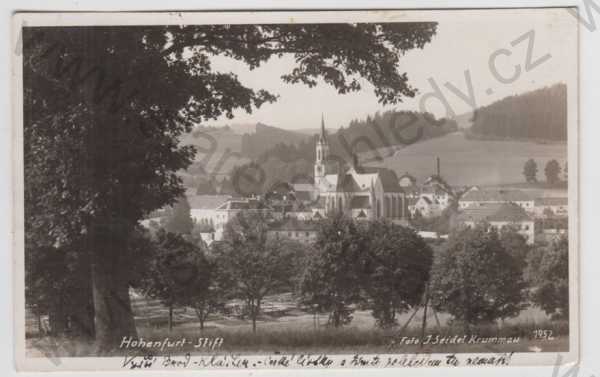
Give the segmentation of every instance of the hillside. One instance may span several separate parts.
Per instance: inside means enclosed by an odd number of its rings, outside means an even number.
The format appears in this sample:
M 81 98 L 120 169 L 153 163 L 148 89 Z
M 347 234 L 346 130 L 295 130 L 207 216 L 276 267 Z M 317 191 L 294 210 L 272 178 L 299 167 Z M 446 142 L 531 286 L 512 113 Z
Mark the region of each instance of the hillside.
M 351 121 L 347 128 L 341 128 L 329 138 L 331 153 L 345 160 L 350 160 L 352 153 L 361 153 L 375 150 L 381 148 L 396 148 L 438 137 L 457 130 L 457 124 L 454 120 L 436 119 L 432 114 L 407 111 L 396 112 L 388 111 L 383 113 L 377 112 L 373 117 L 369 116 L 365 119 Z
M 473 123 L 473 111 L 454 116 L 452 119 L 457 123 L 457 126 L 459 130 L 468 129 L 472 127 Z
M 522 94 L 508 97 L 476 110 L 473 117 L 473 124 L 469 132 L 474 137 L 509 139 L 522 139 L 560 141 L 567 141 L 567 88 L 565 84 L 556 84 L 551 87 L 547 87 Z
M 469 185 L 493 185 L 519 183 L 525 181 L 522 174 L 524 162 L 530 158 L 535 159 L 539 168 L 538 179 L 543 180 L 543 167 L 550 159 L 556 159 L 562 166 L 567 158 L 567 146 L 563 143 L 538 143 L 531 141 L 515 141 L 475 140 L 469 139 L 461 132 L 456 132 L 441 137 L 428 140 L 398 149 L 392 154 L 383 156 L 383 162 L 372 161 L 364 164 L 375 166 L 384 166 L 395 170 L 398 175 L 408 172 L 417 178 L 417 184 L 422 183 L 429 176 L 435 173 L 435 159 L 438 155 L 441 160 L 441 174 L 449 184 L 458 186 Z M 360 155 L 363 162 L 369 155 Z
M 196 187 L 202 183 L 207 176 L 214 176 L 219 180 L 227 176 L 233 167 L 246 163 L 251 160 L 241 155 L 240 154 L 242 136 L 228 127 L 198 127 L 191 132 L 182 136 L 180 143 L 183 145 L 193 145 L 197 150 L 194 162 L 187 170 L 179 173 L 186 187 Z
M 242 155 L 251 158 L 257 158 L 276 144 L 282 143 L 294 145 L 311 138 L 311 135 L 300 133 L 266 125 L 261 123 L 256 123 L 255 132 L 251 134 L 242 134 L 240 151 Z

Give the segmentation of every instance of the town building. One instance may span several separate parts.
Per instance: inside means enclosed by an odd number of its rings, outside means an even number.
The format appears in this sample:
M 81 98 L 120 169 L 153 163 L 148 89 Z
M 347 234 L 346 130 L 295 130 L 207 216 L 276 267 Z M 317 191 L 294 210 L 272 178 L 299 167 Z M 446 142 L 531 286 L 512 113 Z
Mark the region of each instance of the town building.
M 535 240 L 535 221 L 522 207 L 514 203 L 486 203 L 478 205 L 474 205 L 462 208 L 457 217 L 457 222 L 465 226 L 472 227 L 481 224 L 487 224 L 500 230 L 506 227 L 511 227 L 526 238 L 527 244 L 533 244 Z
M 416 182 L 417 182 L 416 178 L 407 172 L 406 172 L 401 176 L 399 178 L 399 185 L 404 189 L 411 189 L 415 187 L 416 187 Z
M 256 212 L 260 212 L 265 215 L 272 214 L 273 210 L 261 201 L 255 198 L 234 198 L 222 195 L 198 195 L 188 197 L 188 201 L 190 205 L 190 211 L 192 219 L 199 225 L 212 227 L 214 235 L 205 234 L 201 237 L 215 241 L 222 240 L 224 228 L 226 223 L 237 215 L 240 211 Z
M 543 197 L 541 198 L 536 198 L 534 201 L 534 212 L 536 217 L 540 218 L 544 217 L 548 218 L 557 217 L 568 217 L 568 197 Z
M 190 206 L 190 214 L 195 223 L 202 225 L 207 225 L 214 226 L 216 209 L 224 203 L 231 199 L 231 196 L 227 195 L 188 195 L 187 199 Z
M 534 213 L 534 198 L 529 194 L 520 190 L 498 189 L 479 189 L 477 190 L 468 190 L 459 200 L 459 208 L 462 209 L 490 204 L 499 204 L 514 203 L 529 213 Z
M 433 200 L 430 196 L 424 195 L 417 199 L 413 199 L 409 200 L 409 206 L 408 206 L 411 217 L 414 218 L 420 216 L 427 218 L 436 217 L 442 215 L 443 208 L 439 202 L 434 197 Z
M 304 221 L 293 218 L 289 218 L 276 222 L 270 225 L 270 229 L 267 232 L 267 239 L 287 239 L 296 241 L 306 245 L 312 244 L 316 241 L 318 232 L 318 227 L 316 223 L 312 221 Z
M 450 195 L 448 192 L 437 185 L 427 185 L 422 188 L 420 195 L 421 198 L 425 198 L 429 199 L 429 202 L 433 203 L 439 207 L 440 211 L 448 207 L 450 203 Z

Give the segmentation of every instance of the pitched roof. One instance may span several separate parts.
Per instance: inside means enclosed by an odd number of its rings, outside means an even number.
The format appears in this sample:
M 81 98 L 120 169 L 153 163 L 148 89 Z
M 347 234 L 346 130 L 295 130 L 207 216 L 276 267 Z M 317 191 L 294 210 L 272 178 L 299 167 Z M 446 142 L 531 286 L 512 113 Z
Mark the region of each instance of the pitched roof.
M 269 209 L 263 203 L 255 199 L 231 199 L 219 206 L 217 209 L 222 210 L 254 210 Z
M 339 192 L 354 192 L 367 191 L 367 189 L 362 189 L 351 174 L 340 174 L 337 180 L 336 191 Z
M 481 189 L 479 190 L 474 190 L 466 192 L 461 198 L 460 201 L 487 201 L 506 202 L 529 201 L 533 199 L 529 194 L 523 191 L 519 190 L 503 190 Z
M 491 204 L 486 204 L 475 207 L 469 207 L 460 212 L 457 219 L 462 222 L 468 221 L 477 223 L 480 222 L 512 222 L 531 221 L 530 216 L 518 205 L 510 203 L 495 203 Z
M 294 191 L 297 193 L 300 192 L 310 192 L 315 190 L 315 188 L 313 184 L 305 183 L 294 183 L 292 186 Z
M 566 197 L 543 197 L 541 198 L 536 198 L 534 201 L 534 205 L 539 206 L 564 206 L 568 205 L 568 198 Z
M 230 199 L 232 197 L 228 195 L 191 195 L 187 197 L 191 209 L 215 209 Z
M 377 167 L 367 167 L 359 166 L 355 168 L 355 169 L 358 174 L 377 174 L 381 180 L 384 192 L 404 192 L 402 188 L 399 184 L 398 178 L 396 174 L 393 170 L 385 168 Z

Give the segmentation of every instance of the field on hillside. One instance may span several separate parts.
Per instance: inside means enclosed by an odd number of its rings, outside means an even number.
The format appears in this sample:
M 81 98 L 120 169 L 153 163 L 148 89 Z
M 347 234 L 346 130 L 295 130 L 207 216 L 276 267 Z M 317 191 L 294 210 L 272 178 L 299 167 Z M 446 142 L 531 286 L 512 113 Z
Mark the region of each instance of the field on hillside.
M 466 139 L 462 132 L 456 132 L 444 136 L 427 140 L 410 145 L 381 152 L 382 161 L 373 160 L 374 152 L 363 153 L 360 157 L 368 166 L 381 166 L 393 169 L 398 175 L 408 172 L 417 178 L 417 182 L 421 183 L 429 176 L 435 173 L 437 156 L 441 161 L 441 175 L 452 185 L 496 185 L 523 182 L 523 166 L 526 160 L 530 158 L 535 159 L 538 165 L 538 180 L 545 180 L 544 167 L 548 160 L 555 159 L 563 166 L 567 159 L 567 145 L 562 143 L 546 144 L 524 141 L 495 141 Z

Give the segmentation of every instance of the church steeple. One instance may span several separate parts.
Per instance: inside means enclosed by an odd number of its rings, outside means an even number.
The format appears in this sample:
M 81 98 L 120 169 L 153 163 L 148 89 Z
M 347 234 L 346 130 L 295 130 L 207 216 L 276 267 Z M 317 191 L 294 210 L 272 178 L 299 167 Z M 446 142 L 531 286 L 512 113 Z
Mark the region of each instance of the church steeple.
M 327 143 L 327 135 L 325 130 L 324 117 L 323 113 L 322 112 L 321 125 L 321 131 L 319 139 L 319 143 Z
M 328 158 L 329 144 L 328 146 L 327 135 L 325 129 L 324 119 L 324 115 L 322 113 L 321 124 L 321 131 L 318 139 L 316 145 L 316 158 L 314 168 L 314 179 L 316 184 L 325 176 L 326 172 L 326 163 Z

